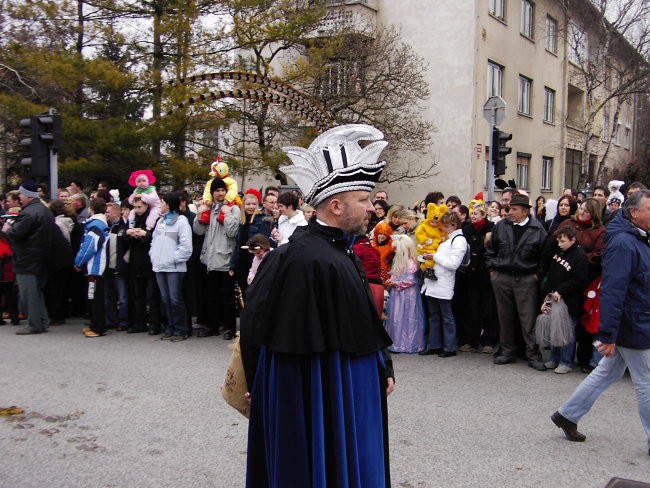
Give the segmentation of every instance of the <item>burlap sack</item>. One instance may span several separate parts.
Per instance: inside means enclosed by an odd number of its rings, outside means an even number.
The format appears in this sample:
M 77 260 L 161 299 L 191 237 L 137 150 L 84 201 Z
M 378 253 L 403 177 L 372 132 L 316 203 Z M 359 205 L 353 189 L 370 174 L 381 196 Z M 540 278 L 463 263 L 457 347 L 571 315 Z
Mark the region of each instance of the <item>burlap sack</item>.
M 244 395 L 248 390 L 243 365 L 241 353 L 239 332 L 237 332 L 235 340 L 233 344 L 228 347 L 233 351 L 228 364 L 224 385 L 221 388 L 222 395 L 226 402 L 247 418 L 249 417 L 249 410 L 250 406 Z

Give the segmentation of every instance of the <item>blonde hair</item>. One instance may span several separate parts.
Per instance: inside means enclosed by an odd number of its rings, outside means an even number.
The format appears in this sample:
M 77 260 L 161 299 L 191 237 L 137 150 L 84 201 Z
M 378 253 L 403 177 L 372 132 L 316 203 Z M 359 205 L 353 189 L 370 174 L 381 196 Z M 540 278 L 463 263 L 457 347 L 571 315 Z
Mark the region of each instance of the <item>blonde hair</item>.
M 401 205 L 394 205 L 389 208 L 389 209 L 384 220 L 388 223 L 390 224 L 391 222 L 391 218 L 396 214 L 404 210 L 404 207 Z
M 417 247 L 414 239 L 406 235 L 393 235 L 392 247 L 395 249 L 395 253 L 391 270 L 391 274 L 396 275 L 402 274 L 407 270 L 410 260 L 417 260 Z
M 245 210 L 245 204 L 247 200 L 253 199 L 256 203 L 256 208 L 255 212 L 251 215 L 251 223 L 260 212 L 259 205 L 260 203 L 257 197 L 253 194 L 249 193 L 250 194 L 245 194 L 241 204 L 240 221 L 241 224 L 245 224 L 247 220 L 247 216 Z
M 487 216 L 488 212 L 487 206 L 483 203 L 479 203 L 481 204 L 475 204 L 472 209 L 472 211 L 475 210 L 479 210 L 485 216 Z

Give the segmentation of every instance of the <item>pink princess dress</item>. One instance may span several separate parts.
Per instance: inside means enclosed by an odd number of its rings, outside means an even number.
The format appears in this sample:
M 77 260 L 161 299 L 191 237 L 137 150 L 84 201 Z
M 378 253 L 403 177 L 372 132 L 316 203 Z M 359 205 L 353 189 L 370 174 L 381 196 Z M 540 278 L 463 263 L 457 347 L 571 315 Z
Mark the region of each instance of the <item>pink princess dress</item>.
M 390 348 L 391 352 L 408 353 L 416 353 L 424 350 L 425 346 L 424 334 L 425 322 L 425 316 L 420 293 L 419 281 L 416 275 L 418 264 L 415 260 L 411 259 L 405 271 L 398 275 L 391 274 L 391 280 L 396 286 L 390 289 L 390 294 L 387 313 L 386 328 L 393 342 Z

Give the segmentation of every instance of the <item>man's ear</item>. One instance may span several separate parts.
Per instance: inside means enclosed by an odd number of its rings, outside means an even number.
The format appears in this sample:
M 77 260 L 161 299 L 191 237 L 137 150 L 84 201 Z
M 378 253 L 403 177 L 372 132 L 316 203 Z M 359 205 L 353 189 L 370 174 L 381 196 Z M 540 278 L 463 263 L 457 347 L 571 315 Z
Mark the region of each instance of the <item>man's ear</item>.
M 334 215 L 336 216 L 340 216 L 342 214 L 343 210 L 344 203 L 341 199 L 337 197 L 332 197 L 334 198 L 331 198 L 327 206 L 329 211 Z

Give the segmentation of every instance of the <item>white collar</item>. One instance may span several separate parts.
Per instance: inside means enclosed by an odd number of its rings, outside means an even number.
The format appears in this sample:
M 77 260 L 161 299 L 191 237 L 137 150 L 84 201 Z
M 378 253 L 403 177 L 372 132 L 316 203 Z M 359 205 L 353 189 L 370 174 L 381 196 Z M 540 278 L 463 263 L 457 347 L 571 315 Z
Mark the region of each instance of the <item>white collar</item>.
M 530 220 L 530 217 L 527 217 L 525 220 L 519 223 L 514 223 L 513 221 L 513 225 L 526 226 Z

